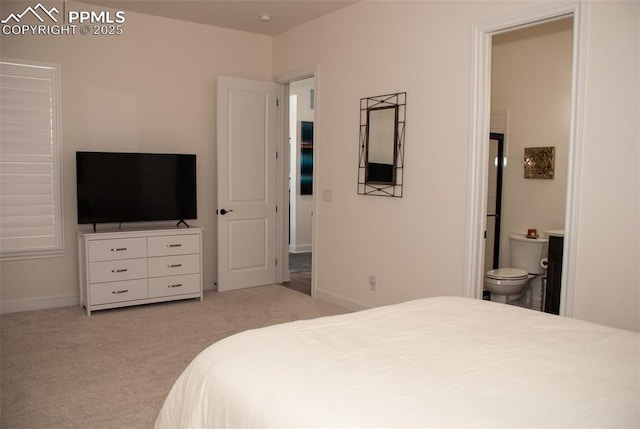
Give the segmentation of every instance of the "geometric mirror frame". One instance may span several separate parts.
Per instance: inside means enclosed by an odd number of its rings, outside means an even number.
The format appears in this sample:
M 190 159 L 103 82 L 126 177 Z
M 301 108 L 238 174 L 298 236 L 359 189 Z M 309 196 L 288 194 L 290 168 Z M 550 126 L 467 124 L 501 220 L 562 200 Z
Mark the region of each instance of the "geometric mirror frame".
M 391 197 L 403 197 L 403 189 L 404 155 L 405 135 L 406 101 L 406 92 L 396 93 L 364 98 L 360 100 L 359 164 L 358 169 L 358 194 Z

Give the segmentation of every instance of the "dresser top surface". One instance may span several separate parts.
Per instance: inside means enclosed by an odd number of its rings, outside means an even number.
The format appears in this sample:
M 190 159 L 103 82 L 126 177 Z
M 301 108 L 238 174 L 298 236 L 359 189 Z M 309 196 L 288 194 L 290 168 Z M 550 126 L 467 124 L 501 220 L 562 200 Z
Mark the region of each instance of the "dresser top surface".
M 96 232 L 91 231 L 77 231 L 78 236 L 90 239 L 124 238 L 126 237 L 141 236 L 148 237 L 152 236 L 165 235 L 199 234 L 203 231 L 203 228 L 193 226 L 188 228 L 178 228 L 174 227 L 158 228 L 157 227 L 151 228 L 121 229 L 115 228 L 100 230 Z

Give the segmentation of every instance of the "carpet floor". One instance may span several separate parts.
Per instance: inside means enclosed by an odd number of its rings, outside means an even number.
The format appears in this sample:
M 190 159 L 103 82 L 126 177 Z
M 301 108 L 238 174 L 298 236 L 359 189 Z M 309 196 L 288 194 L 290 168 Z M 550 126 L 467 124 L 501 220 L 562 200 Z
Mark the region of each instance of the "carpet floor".
M 308 252 L 306 253 L 289 253 L 289 269 L 290 273 L 310 272 L 312 269 L 312 253 Z
M 278 285 L 272 285 L 221 293 L 207 290 L 204 301 L 190 300 L 94 312 L 89 318 L 79 306 L 8 314 L 0 316 L 0 428 L 151 428 L 166 396 L 178 376 L 195 356 L 212 343 L 240 331 L 291 321 L 344 313 L 345 310 Z

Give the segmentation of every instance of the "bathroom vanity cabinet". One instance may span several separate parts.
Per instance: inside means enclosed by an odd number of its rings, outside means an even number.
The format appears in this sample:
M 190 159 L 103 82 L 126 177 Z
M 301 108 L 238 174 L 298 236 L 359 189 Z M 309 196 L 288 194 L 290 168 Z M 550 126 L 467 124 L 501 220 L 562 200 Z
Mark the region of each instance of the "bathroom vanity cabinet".
M 559 314 L 560 304 L 560 297 L 562 273 L 563 249 L 563 237 L 561 236 L 550 235 L 549 238 L 547 275 L 547 283 L 545 293 L 544 311 L 548 313 Z

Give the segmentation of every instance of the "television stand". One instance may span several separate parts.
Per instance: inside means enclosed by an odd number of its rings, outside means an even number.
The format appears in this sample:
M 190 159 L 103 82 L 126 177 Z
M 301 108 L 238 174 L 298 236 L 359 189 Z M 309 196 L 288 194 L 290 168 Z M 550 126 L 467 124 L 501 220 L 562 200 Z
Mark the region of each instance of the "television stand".
M 136 305 L 195 298 L 203 300 L 202 261 L 202 228 L 195 227 L 190 229 L 165 229 L 103 232 L 95 233 L 78 232 L 79 283 L 80 305 L 86 309 L 86 314 L 90 315 L 92 311 Z
M 177 228 L 181 225 L 179 224 L 184 224 L 187 228 L 191 228 L 190 227 L 186 222 L 184 219 L 182 219 L 176 224 L 176 228 Z

